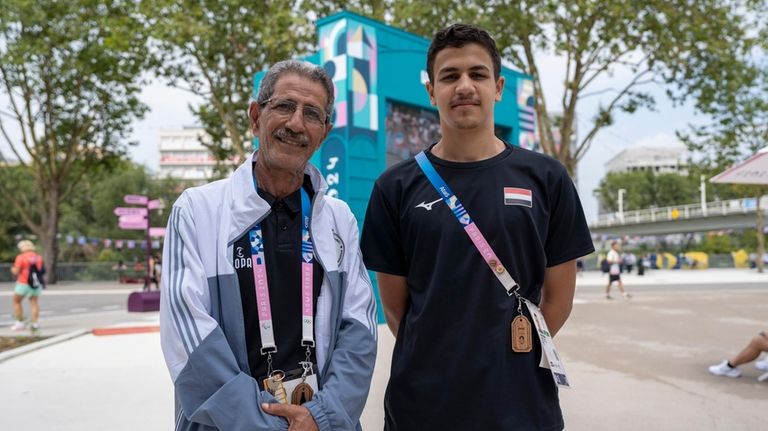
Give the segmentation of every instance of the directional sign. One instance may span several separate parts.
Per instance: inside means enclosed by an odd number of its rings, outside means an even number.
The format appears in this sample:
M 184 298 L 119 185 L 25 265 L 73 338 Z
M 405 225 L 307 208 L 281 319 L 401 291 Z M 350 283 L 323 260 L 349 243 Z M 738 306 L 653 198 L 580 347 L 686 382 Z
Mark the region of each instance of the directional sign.
M 160 208 L 162 203 L 160 199 L 153 199 L 155 200 L 150 200 L 147 204 L 147 208 L 151 210 Z
M 146 228 L 147 222 L 147 221 L 146 217 L 139 215 L 128 215 L 124 216 L 120 216 L 119 221 L 121 223 L 144 223 Z
M 161 237 L 165 236 L 165 234 L 166 228 L 160 227 L 151 227 L 153 228 L 149 228 L 149 236 L 154 237 Z
M 118 226 L 122 229 L 127 230 L 143 230 L 147 229 L 147 224 L 146 220 L 144 220 L 140 222 L 120 221 Z
M 116 207 L 114 210 L 114 214 L 117 216 L 146 216 L 148 212 L 147 208 L 137 207 Z
M 124 198 L 124 202 L 128 204 L 145 205 L 147 204 L 148 200 L 149 200 L 147 196 L 139 195 L 125 195 Z

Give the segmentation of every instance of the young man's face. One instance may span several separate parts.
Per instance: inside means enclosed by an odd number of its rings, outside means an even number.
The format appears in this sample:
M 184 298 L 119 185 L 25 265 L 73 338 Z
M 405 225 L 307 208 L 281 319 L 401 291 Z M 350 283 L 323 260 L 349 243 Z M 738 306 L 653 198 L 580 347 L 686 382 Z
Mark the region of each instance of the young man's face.
M 500 101 L 504 83 L 503 76 L 497 82 L 494 77 L 494 66 L 490 55 L 481 45 L 470 43 L 459 48 L 449 47 L 442 50 L 435 56 L 433 76 L 434 81 L 426 84 L 431 103 L 438 107 L 442 129 L 468 130 L 486 127 L 493 129 L 494 125 L 493 112 L 495 102 Z
M 328 114 L 325 110 L 327 99 L 326 91 L 321 84 L 295 74 L 285 74 L 277 80 L 273 95 L 265 105 L 251 104 L 249 111 L 253 133 L 259 137 L 259 156 L 270 168 L 294 171 L 301 170 L 326 137 L 332 126 L 326 119 Z

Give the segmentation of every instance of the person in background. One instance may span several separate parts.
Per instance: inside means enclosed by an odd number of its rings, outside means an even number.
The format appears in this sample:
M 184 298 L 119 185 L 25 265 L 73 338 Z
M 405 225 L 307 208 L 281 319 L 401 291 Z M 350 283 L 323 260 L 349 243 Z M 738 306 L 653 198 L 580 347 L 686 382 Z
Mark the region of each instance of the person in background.
M 768 352 L 768 333 L 761 331 L 758 335 L 752 338 L 747 345 L 738 353 L 730 359 L 723 361 L 708 368 L 709 372 L 714 375 L 735 378 L 740 377 L 742 373 L 739 366 L 753 361 L 759 357 L 762 352 Z M 760 371 L 768 372 L 768 356 L 762 360 L 755 362 L 755 367 Z M 768 379 L 768 374 L 764 374 L 760 379 Z
M 44 266 L 43 258 L 35 252 L 35 247 L 32 241 L 28 240 L 21 240 L 17 245 L 19 252 L 11 269 L 12 274 L 16 277 L 16 283 L 14 288 L 13 303 L 13 313 L 16 320 L 10 328 L 16 331 L 27 329 L 27 323 L 24 318 L 22 300 L 28 297 L 31 309 L 30 326 L 33 332 L 39 330 L 39 298 L 42 292 L 42 287 L 34 287 L 29 283 L 31 267 L 34 265 L 37 270 L 42 273 Z
M 625 299 L 631 299 L 629 293 L 625 291 L 621 277 L 621 265 L 622 259 L 620 253 L 620 245 L 618 241 L 613 241 L 611 244 L 611 249 L 608 253 L 606 259 L 609 266 L 609 279 L 606 288 L 606 299 L 613 299 L 610 292 L 613 282 L 617 282 L 618 287 Z

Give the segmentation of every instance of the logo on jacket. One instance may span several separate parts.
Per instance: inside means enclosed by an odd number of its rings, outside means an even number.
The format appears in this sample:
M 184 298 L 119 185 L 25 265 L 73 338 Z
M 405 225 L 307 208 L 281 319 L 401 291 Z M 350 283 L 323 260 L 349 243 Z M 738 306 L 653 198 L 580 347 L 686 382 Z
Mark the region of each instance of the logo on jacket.
M 337 260 L 337 266 L 340 267 L 344 257 L 345 245 L 340 236 L 336 231 L 333 231 L 333 236 L 336 244 Z
M 245 256 L 243 247 L 237 247 L 236 249 L 234 261 L 233 263 L 236 270 L 244 268 L 252 268 L 252 260 Z
M 440 198 L 436 200 L 428 203 L 425 201 L 415 206 L 415 208 L 423 208 L 427 211 L 431 211 L 434 204 L 438 203 L 443 199 L 441 198 Z
M 504 187 L 504 205 L 512 205 L 525 206 L 531 208 L 532 206 L 532 191 L 528 189 L 508 187 Z

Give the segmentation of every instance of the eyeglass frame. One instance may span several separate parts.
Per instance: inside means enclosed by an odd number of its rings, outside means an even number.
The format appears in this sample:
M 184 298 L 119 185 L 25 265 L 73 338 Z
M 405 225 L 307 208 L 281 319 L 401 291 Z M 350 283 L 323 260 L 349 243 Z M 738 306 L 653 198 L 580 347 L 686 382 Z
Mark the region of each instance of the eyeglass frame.
M 301 104 L 302 107 L 302 117 L 306 119 L 307 117 L 305 111 L 307 108 L 319 110 L 317 111 L 321 113 L 325 120 L 319 123 L 314 123 L 319 125 L 325 125 L 329 124 L 331 119 L 331 115 L 327 113 L 321 108 L 314 105 L 304 104 L 297 103 L 295 100 L 284 98 L 271 97 L 261 102 L 257 102 L 259 106 L 263 108 L 267 105 L 276 100 L 287 102 L 294 104 L 294 108 L 290 114 L 292 116 L 296 111 Z M 287 113 L 285 114 L 278 112 L 278 114 L 283 115 L 288 115 Z M 313 123 L 310 119 L 309 123 Z M 270 105 L 270 109 L 273 109 Z

